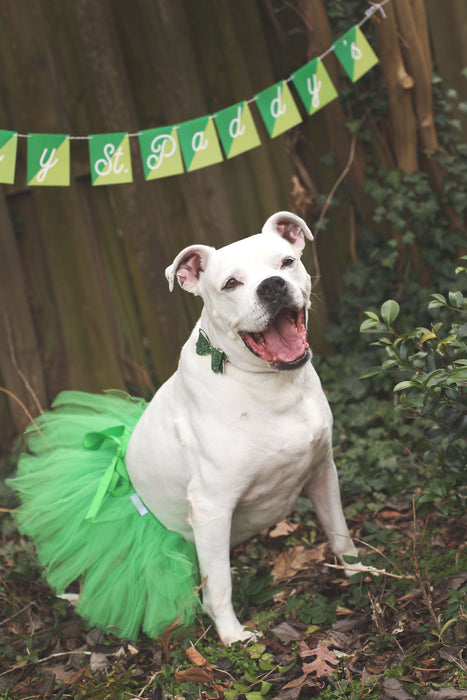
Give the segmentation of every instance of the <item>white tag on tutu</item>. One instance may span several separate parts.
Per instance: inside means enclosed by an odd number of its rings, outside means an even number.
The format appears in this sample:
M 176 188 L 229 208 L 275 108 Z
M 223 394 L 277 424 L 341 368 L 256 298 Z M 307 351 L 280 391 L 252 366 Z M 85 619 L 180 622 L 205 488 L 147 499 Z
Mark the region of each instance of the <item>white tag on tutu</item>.
M 130 496 L 130 498 L 141 516 L 145 515 L 149 512 L 137 493 L 135 493 Z

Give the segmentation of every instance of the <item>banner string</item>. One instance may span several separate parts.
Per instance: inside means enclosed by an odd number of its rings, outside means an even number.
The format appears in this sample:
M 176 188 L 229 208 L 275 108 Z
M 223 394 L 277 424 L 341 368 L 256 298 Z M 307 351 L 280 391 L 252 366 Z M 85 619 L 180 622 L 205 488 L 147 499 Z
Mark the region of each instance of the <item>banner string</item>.
M 365 10 L 364 16 L 355 26 L 359 28 L 365 24 L 372 16 L 379 11 L 385 20 L 387 16 L 383 7 L 392 0 L 381 0 L 378 2 L 371 0 L 366 1 L 370 3 L 370 7 Z M 88 141 L 92 139 L 93 135 L 81 136 L 67 135 L 66 138 L 71 141 Z M 334 44 L 316 58 L 320 61 L 335 50 Z M 126 134 L 130 138 L 135 138 L 141 136 L 141 131 Z M 253 96 L 253 97 L 245 101 L 248 105 L 257 102 L 257 96 Z M 30 134 L 17 133 L 17 138 L 29 138 Z M 290 76 L 283 81 L 289 83 L 293 80 L 293 76 Z M 216 114 L 212 114 L 208 116 L 211 119 L 215 118 Z M 178 129 L 178 125 L 174 125 L 174 129 Z

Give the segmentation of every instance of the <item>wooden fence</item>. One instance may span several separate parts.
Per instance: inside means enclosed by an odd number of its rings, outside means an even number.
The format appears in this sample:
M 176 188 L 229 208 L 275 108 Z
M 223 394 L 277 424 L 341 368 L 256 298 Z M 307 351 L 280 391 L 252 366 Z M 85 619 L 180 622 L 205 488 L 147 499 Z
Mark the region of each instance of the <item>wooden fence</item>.
M 19 139 L 16 183 L 0 189 L 0 445 L 4 445 L 64 388 L 91 390 L 122 388 L 147 397 L 175 368 L 180 348 L 199 311 L 198 301 L 178 290 L 170 296 L 163 271 L 181 248 L 195 241 L 218 246 L 260 230 L 262 223 L 274 211 L 291 208 L 312 222 L 319 216 L 318 193 L 327 194 L 348 160 L 351 142 L 339 100 L 297 129 L 272 141 L 256 118 L 262 146 L 239 157 L 199 171 L 152 182 L 144 181 L 136 139 L 132 139 L 134 183 L 92 188 L 90 179 L 87 141 L 72 141 L 70 188 L 26 187 L 26 139 Z M 0 6 L 0 127 L 26 133 L 42 132 L 81 135 L 137 130 L 181 122 L 213 112 L 250 96 L 288 75 L 333 42 L 323 0 L 296 0 L 295 7 L 270 0 L 137 0 L 118 2 L 107 0 L 9 0 Z M 359 145 L 347 176 L 350 198 L 333 215 L 334 230 L 319 242 L 323 302 L 313 317 L 311 333 L 315 346 L 324 351 L 325 303 L 336 304 L 341 287 L 339 270 L 352 249 L 356 208 L 361 216 L 371 218 L 371 209 L 360 188 L 366 159 Z M 320 171 L 319 156 L 331 148 L 336 156 L 336 169 Z M 397 43 L 400 19 L 389 5 L 388 34 Z M 424 2 L 393 1 L 396 8 L 406 4 L 411 12 L 424 13 Z M 327 63 L 336 86 L 343 84 L 332 55 Z M 377 34 L 382 49 L 388 35 Z M 390 57 L 382 58 L 384 70 L 391 64 Z M 381 80 L 381 69 L 375 68 L 375 80 Z M 427 27 L 414 28 L 426 37 Z M 422 117 L 414 111 L 414 127 Z M 307 264 L 312 267 L 312 254 L 307 252 Z M 461 3 L 451 3 L 462 14 Z

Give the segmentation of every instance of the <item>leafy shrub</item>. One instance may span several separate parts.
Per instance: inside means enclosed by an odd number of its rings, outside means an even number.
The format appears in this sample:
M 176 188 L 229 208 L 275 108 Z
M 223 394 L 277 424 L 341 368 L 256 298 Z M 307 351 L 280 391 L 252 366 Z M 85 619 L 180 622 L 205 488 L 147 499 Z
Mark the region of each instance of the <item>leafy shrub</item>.
M 434 187 L 427 172 L 406 173 L 382 163 L 375 149 L 367 148 L 367 167 L 363 188 L 373 203 L 373 223 L 358 221 L 358 237 L 353 262 L 344 269 L 342 279 L 344 292 L 335 308 L 330 311 L 326 333 L 327 339 L 335 350 L 335 355 L 315 361 L 334 414 L 334 442 L 344 500 L 352 499 L 354 512 L 359 506 L 359 495 L 367 494 L 367 507 L 378 507 L 387 496 L 420 483 L 420 473 L 431 473 L 432 463 L 427 452 L 427 434 L 435 428 L 428 407 L 424 413 L 420 410 L 416 420 L 408 420 L 403 400 L 416 392 L 393 392 L 395 367 L 374 373 L 362 382 L 359 378 L 368 368 L 380 362 L 381 346 L 369 344 L 365 336 L 359 333 L 364 309 L 378 310 L 385 299 L 396 299 L 400 307 L 398 322 L 402 319 L 405 328 L 425 327 L 430 333 L 434 311 L 439 322 L 448 323 L 450 298 L 462 291 L 462 276 L 455 276 L 452 262 L 465 247 L 465 234 L 462 225 L 466 212 L 465 184 L 467 180 L 467 147 L 461 142 L 456 110 L 466 111 L 467 105 L 459 102 L 454 92 L 446 90 L 437 76 L 433 76 L 433 92 L 439 148 L 431 157 L 443 167 L 443 192 Z M 373 94 L 360 90 L 348 92 L 353 114 L 360 115 L 371 106 L 372 120 L 383 129 L 388 99 L 385 91 Z M 334 22 L 346 21 L 355 4 L 333 0 L 329 12 Z M 434 279 L 437 293 L 446 299 L 447 307 L 435 309 L 429 303 Z M 368 147 L 374 136 L 367 119 L 357 137 Z M 436 358 L 435 339 L 427 339 L 418 350 Z M 442 481 L 429 480 L 433 489 L 447 490 L 441 466 L 435 470 Z M 393 401 L 399 406 L 395 412 L 387 411 Z M 345 182 L 338 197 L 346 197 Z M 408 381 L 412 375 L 407 371 L 403 379 Z M 340 206 L 337 197 L 331 206 Z M 390 336 L 390 330 L 384 326 L 385 335 Z M 448 460 L 455 454 L 449 449 Z M 443 327 L 438 333 L 443 340 Z M 417 344 L 416 334 L 411 342 Z M 352 130 L 352 121 L 346 125 Z
M 400 414 L 413 425 L 420 421 L 427 426 L 418 445 L 406 443 L 406 449 L 417 453 L 417 464 L 429 478 L 419 502 L 449 500 L 449 506 L 460 505 L 465 499 L 465 467 L 467 459 L 467 299 L 459 289 L 445 296 L 438 293 L 432 294 L 432 300 L 428 305 L 428 311 L 444 310 L 444 320 L 433 322 L 428 326 L 418 326 L 406 332 L 398 331 L 393 325 L 400 313 L 400 306 L 395 300 L 383 302 L 379 315 L 372 311 L 365 312 L 367 317 L 362 323 L 360 329 L 362 333 L 378 333 L 381 337 L 373 344 L 384 349 L 384 358 L 381 363 L 366 370 L 360 378 L 366 378 L 384 375 L 397 380 L 393 389 L 398 400 L 390 413 L 392 417 Z M 465 272 L 464 268 L 459 268 L 459 272 Z

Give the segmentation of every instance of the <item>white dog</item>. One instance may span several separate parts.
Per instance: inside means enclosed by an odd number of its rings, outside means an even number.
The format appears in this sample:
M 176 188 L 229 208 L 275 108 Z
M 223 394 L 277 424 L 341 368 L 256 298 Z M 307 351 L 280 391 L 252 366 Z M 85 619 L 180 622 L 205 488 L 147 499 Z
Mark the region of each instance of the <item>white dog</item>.
M 343 556 L 357 556 L 343 514 L 331 442 L 332 414 L 311 361 L 311 353 L 306 337 L 307 312 L 310 307 L 311 280 L 299 258 L 307 238 L 312 241 L 312 234 L 303 220 L 290 212 L 278 212 L 268 219 L 261 233 L 218 249 L 197 244 L 185 248 L 166 271 L 171 291 L 176 277 L 182 289 L 202 297 L 204 304 L 200 319 L 182 350 L 178 370 L 156 393 L 137 425 L 130 440 L 126 460 L 131 481 L 149 509 L 168 528 L 195 542 L 202 577 L 206 580 L 203 590 L 203 603 L 225 644 L 253 636 L 237 620 L 231 601 L 230 547 L 287 517 L 301 492 L 309 496 L 329 539 L 333 551 L 344 564 Z

